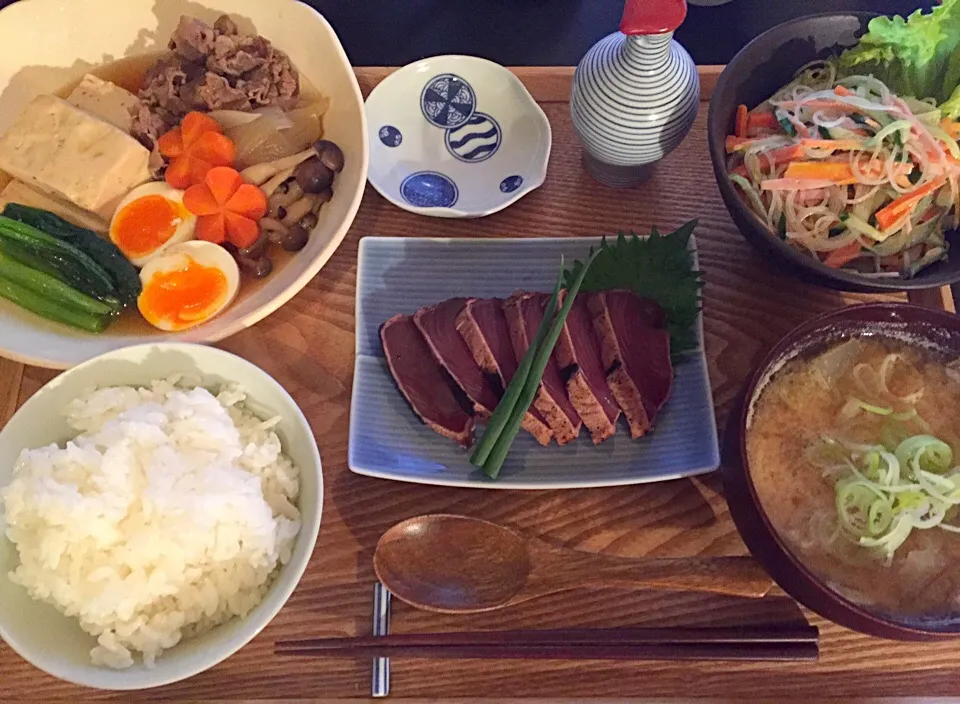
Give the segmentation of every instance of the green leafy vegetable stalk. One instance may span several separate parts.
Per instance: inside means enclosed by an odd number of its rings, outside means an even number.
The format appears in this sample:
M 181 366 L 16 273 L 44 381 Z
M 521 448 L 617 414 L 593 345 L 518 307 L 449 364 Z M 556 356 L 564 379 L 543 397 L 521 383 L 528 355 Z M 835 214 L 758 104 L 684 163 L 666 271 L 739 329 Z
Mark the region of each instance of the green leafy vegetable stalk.
M 872 18 L 868 25 L 868 33 L 861 38 L 858 45 L 843 52 L 839 59 L 839 75 L 870 74 L 883 81 L 896 95 L 914 97 L 919 99 L 932 98 L 940 105 L 944 115 L 955 119 L 960 116 L 960 20 L 960 0 L 945 0 L 928 14 L 918 10 L 905 20 L 900 16 Z
M 694 268 L 693 254 L 688 245 L 698 221 L 692 220 L 671 233 L 661 235 L 654 226 L 648 238 L 632 233 L 619 232 L 613 245 L 604 237 L 597 255 L 582 282 L 582 291 L 599 291 L 615 289 L 629 289 L 641 296 L 655 300 L 664 310 L 671 339 L 671 353 L 675 361 L 685 352 L 695 349 L 698 345 L 696 326 L 700 309 L 702 282 L 700 272 Z M 578 260 L 564 275 L 567 288 L 576 279 L 584 265 Z

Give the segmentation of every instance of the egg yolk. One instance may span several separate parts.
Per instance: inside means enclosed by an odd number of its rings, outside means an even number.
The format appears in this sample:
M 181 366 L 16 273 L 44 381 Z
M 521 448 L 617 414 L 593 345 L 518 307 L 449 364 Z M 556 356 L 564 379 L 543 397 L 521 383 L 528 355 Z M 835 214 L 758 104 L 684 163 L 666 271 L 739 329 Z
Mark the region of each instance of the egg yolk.
M 137 199 L 126 205 L 119 213 L 111 230 L 111 237 L 116 245 L 128 256 L 137 257 L 149 254 L 164 245 L 175 233 L 182 220 L 181 211 L 177 204 L 160 195 L 149 195 Z
M 189 257 L 181 268 L 157 272 L 144 287 L 138 301 L 138 307 L 145 318 L 153 324 L 167 329 L 176 330 L 187 328 L 212 316 L 222 304 L 228 293 L 228 283 L 226 275 L 219 268 L 201 265 Z M 166 325 L 158 325 L 162 320 Z

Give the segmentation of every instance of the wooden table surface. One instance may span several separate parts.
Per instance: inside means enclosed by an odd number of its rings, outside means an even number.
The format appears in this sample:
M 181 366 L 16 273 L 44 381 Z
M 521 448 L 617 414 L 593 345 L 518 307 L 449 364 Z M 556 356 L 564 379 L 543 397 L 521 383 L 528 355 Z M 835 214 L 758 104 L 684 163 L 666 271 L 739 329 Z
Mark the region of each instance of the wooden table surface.
M 689 137 L 660 166 L 652 181 L 630 190 L 613 190 L 594 183 L 580 166 L 580 148 L 572 132 L 567 103 L 572 69 L 516 69 L 553 124 L 554 145 L 546 184 L 502 213 L 481 219 L 456 221 L 418 217 L 390 205 L 370 188 L 349 235 L 322 272 L 287 305 L 257 325 L 221 345 L 261 366 L 289 390 L 312 424 L 324 464 L 325 502 L 319 538 L 311 564 L 285 609 L 252 643 L 215 668 L 181 683 L 139 694 L 88 691 L 44 675 L 0 644 L 0 700 L 103 698 L 117 701 L 359 698 L 370 693 L 370 662 L 276 659 L 271 646 L 277 639 L 369 633 L 373 580 L 371 554 L 380 534 L 397 521 L 426 512 L 455 512 L 506 523 L 569 547 L 629 557 L 746 554 L 722 497 L 719 475 L 620 488 L 567 491 L 511 492 L 437 488 L 360 477 L 347 469 L 347 429 L 354 356 L 354 301 L 358 242 L 364 235 L 493 237 L 594 235 L 624 229 L 671 228 L 698 217 L 697 239 L 706 282 L 704 308 L 709 369 L 721 428 L 737 389 L 760 356 L 791 328 L 818 312 L 878 297 L 845 295 L 779 278 L 743 240 L 722 204 L 707 155 L 705 102 Z M 822 656 L 817 664 L 639 663 L 393 660 L 393 697 L 574 698 L 753 697 L 792 698 L 960 694 L 960 645 L 895 643 L 869 638 L 805 613 L 822 633 Z M 527 603 L 505 611 L 459 618 L 422 613 L 394 601 L 393 632 L 680 624 L 710 624 L 789 620 L 802 617 L 795 603 L 780 593 L 759 601 L 662 592 L 577 591 Z M 0 361 L 0 423 L 56 372 Z M 357 69 L 366 93 L 389 69 Z M 703 98 L 707 100 L 719 70 L 703 67 Z M 921 298 L 925 303 L 952 307 L 945 293 L 935 291 Z

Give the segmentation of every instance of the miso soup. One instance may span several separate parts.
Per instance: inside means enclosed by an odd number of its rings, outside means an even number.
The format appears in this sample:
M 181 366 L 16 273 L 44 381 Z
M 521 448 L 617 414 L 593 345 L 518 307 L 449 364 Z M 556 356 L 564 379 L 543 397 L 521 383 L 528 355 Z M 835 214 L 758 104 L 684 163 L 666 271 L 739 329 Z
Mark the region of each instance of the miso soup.
M 747 451 L 751 475 L 765 513 L 793 554 L 824 582 L 853 602 L 899 618 L 924 620 L 960 615 L 960 382 L 954 360 L 938 352 L 895 339 L 871 336 L 844 341 L 818 354 L 792 359 L 773 375 L 759 393 L 747 429 Z

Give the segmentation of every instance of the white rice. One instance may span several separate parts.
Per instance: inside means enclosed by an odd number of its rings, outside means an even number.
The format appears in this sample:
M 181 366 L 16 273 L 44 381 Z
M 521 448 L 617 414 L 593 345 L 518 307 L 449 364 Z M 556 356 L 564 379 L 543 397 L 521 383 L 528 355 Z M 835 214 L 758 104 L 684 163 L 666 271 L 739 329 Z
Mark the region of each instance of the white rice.
M 70 403 L 65 412 L 69 425 L 80 433 L 62 449 L 55 445 L 21 452 L 10 484 L 2 492 L 8 538 L 16 545 L 21 563 L 9 576 L 35 598 L 52 604 L 66 615 L 78 618 L 83 629 L 98 638 L 91 654 L 93 663 L 122 669 L 132 665 L 137 651 L 149 668 L 163 650 L 234 617 L 243 617 L 260 602 L 280 565 L 288 561 L 301 523 L 295 503 L 299 492 L 298 470 L 282 452 L 272 419 L 264 423 L 242 406 L 246 395 L 236 386 L 223 387 L 216 395 L 175 378 L 153 383 L 150 388 L 116 387 L 100 389 Z

